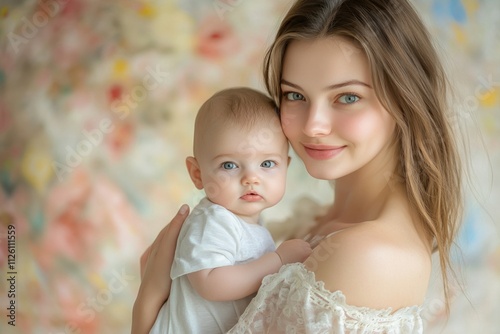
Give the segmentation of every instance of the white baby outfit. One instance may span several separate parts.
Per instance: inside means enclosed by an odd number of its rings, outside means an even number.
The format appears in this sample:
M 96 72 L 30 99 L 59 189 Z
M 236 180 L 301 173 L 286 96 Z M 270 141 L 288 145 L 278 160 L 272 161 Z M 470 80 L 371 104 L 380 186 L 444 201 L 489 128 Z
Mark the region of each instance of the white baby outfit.
M 200 270 L 245 263 L 256 259 L 267 253 L 275 250 L 275 244 L 268 230 L 259 224 L 249 224 L 226 209 L 204 198 L 193 210 L 184 223 L 178 239 L 175 256 L 171 271 L 172 285 L 169 299 L 162 307 L 149 334 L 198 334 L 226 333 L 236 323 L 247 307 L 254 295 L 236 301 L 218 302 L 208 301 L 198 295 L 190 283 L 186 275 Z

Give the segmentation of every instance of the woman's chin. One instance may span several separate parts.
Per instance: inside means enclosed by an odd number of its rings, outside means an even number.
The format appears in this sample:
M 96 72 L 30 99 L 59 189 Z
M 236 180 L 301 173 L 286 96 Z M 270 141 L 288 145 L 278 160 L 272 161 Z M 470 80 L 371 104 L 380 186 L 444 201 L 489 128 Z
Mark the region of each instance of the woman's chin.
M 313 178 L 323 180 L 328 180 L 328 181 L 337 179 L 342 176 L 338 174 L 340 173 L 333 172 L 331 169 L 327 170 L 324 168 L 317 168 L 317 166 L 313 166 L 312 168 L 308 168 L 306 165 L 306 168 L 308 172 Z

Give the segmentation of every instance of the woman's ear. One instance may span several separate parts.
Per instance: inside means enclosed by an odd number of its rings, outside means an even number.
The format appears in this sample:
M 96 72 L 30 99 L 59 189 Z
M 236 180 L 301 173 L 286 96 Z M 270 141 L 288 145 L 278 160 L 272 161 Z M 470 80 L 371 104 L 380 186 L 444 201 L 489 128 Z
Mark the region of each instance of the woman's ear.
M 200 190 L 203 189 L 203 185 L 201 177 L 201 171 L 198 163 L 195 157 L 190 156 L 186 158 L 186 166 L 191 179 L 194 184 L 196 188 Z

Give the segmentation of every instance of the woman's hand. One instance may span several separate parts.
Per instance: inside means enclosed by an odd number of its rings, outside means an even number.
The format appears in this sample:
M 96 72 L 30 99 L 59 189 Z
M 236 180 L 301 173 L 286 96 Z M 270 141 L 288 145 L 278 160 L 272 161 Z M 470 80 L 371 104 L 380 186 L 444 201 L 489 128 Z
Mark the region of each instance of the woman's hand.
M 140 259 L 141 283 L 137 297 L 133 307 L 132 322 L 132 334 L 145 334 L 149 332 L 155 321 L 158 313 L 160 309 L 169 296 L 171 284 L 170 271 L 174 257 L 177 239 L 183 223 L 189 212 L 189 206 L 183 205 L 177 214 L 167 226 L 162 229 L 151 246 L 148 247 Z

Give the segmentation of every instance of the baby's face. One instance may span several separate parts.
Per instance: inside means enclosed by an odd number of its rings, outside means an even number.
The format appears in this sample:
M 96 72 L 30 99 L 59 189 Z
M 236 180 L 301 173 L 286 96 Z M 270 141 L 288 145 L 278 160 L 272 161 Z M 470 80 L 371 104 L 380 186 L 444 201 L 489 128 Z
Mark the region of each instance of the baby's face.
M 251 223 L 257 222 L 260 212 L 264 209 L 272 206 L 280 201 L 285 191 L 286 175 L 288 164 L 288 143 L 282 131 L 277 118 L 275 122 L 260 122 L 250 129 L 245 129 L 236 125 L 228 126 L 216 126 L 200 148 L 197 158 L 201 172 L 202 183 L 207 196 L 211 201 L 224 207 Z

